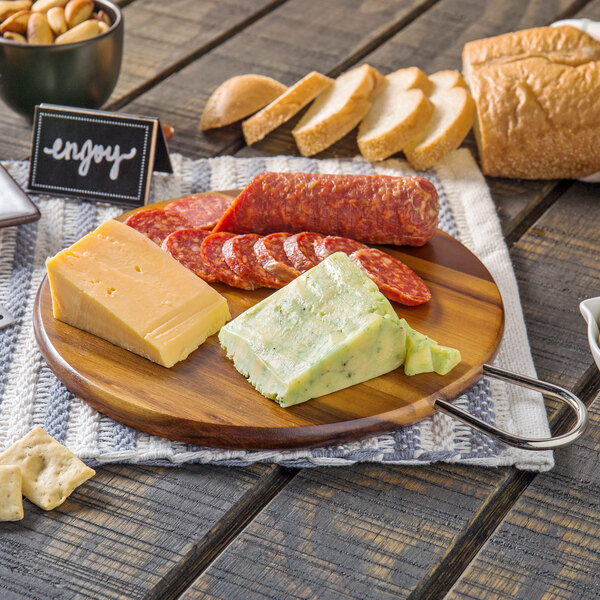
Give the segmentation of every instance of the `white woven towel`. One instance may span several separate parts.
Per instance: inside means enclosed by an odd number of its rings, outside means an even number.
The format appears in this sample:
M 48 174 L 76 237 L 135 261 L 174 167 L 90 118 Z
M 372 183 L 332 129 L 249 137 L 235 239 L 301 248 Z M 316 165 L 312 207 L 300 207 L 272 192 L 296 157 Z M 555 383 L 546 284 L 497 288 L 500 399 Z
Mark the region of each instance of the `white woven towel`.
M 44 261 L 104 221 L 120 213 L 120 209 L 76 201 L 42 196 L 35 198 L 43 215 L 39 222 L 0 230 L 0 300 L 15 318 L 17 323 L 0 330 L 0 451 L 26 433 L 34 425 L 39 425 L 82 457 L 92 463 L 123 462 L 166 464 L 197 462 L 227 465 L 245 465 L 260 461 L 300 467 L 349 464 L 368 461 L 396 464 L 426 464 L 437 461 L 458 462 L 491 466 L 515 465 L 519 468 L 542 471 L 553 467 L 553 453 L 517 450 L 498 443 L 441 413 L 414 425 L 360 442 L 327 448 L 290 451 L 225 451 L 188 445 L 145 434 L 99 414 L 80 399 L 73 397 L 52 373 L 36 347 L 31 321 L 35 295 L 45 272 Z M 528 375 L 535 375 L 513 270 L 492 200 L 484 180 L 469 151 L 458 150 L 425 174 L 438 188 L 441 204 L 441 227 L 458 238 L 481 259 L 495 279 L 502 294 L 506 313 L 505 334 L 495 364 Z M 295 172 L 414 174 L 406 162 L 395 160 L 373 165 L 363 160 L 319 160 L 289 157 L 242 159 L 223 157 L 191 161 L 175 154 L 172 158 L 174 175 L 154 174 L 151 201 L 214 189 L 243 188 L 257 173 L 266 170 Z M 455 402 L 487 421 L 522 436 L 544 437 L 550 434 L 542 398 L 533 392 L 485 378 Z M 3 164 L 20 184 L 25 185 L 29 163 L 11 162 Z

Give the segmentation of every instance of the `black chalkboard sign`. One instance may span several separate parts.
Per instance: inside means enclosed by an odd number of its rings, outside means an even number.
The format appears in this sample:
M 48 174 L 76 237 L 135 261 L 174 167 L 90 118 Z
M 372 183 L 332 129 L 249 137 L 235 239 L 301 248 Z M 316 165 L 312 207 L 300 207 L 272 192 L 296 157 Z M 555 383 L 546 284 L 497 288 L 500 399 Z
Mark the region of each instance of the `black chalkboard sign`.
M 146 204 L 153 170 L 172 172 L 164 135 L 158 119 L 110 112 L 42 104 L 36 107 L 33 134 L 29 179 L 29 190 L 130 206 L 140 206 Z

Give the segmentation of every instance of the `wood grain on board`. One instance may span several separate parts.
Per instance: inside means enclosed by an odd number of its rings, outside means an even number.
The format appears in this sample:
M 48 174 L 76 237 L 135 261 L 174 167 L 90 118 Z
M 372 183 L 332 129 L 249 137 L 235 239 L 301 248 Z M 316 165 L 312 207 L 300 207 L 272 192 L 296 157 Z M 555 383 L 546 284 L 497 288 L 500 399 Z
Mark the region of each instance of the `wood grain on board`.
M 493 358 L 502 337 L 504 318 L 501 296 L 490 274 L 476 257 L 460 243 L 439 230 L 430 243 L 406 253 L 402 248 L 385 247 L 385 251 L 413 269 L 422 277 L 432 293 L 432 299 L 423 305 L 412 307 L 393 304 L 399 316 L 407 319 L 412 327 L 440 343 L 461 350 L 461 362 L 444 377 L 431 372 L 407 378 L 401 368 L 364 382 L 292 407 L 282 408 L 256 391 L 226 357 L 216 335 L 209 338 L 185 360 L 168 369 L 83 331 L 54 319 L 48 281 L 44 278 L 34 306 L 34 328 L 39 346 L 45 359 L 67 388 L 99 411 L 130 426 L 179 441 L 224 448 L 294 448 L 352 441 L 412 423 L 432 414 L 435 398 L 456 398 L 480 378 L 482 365 Z M 264 289 L 246 291 L 215 283 L 214 288 L 227 298 L 232 319 L 272 293 Z

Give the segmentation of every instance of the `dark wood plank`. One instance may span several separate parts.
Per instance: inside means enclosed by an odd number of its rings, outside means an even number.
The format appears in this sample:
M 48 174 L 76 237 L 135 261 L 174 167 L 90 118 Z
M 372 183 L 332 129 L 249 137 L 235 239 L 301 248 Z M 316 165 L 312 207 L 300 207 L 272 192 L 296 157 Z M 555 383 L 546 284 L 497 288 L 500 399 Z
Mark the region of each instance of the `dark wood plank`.
M 600 514 L 598 510 L 598 498 L 600 494 L 600 473 L 597 467 L 597 459 L 600 448 L 600 395 L 590 408 L 590 425 L 585 435 L 574 445 L 557 453 L 555 469 L 536 478 L 519 500 L 501 525 L 445 598 L 449 600 L 486 599 L 499 599 L 530 600 L 534 598 L 569 599 L 591 599 L 600 597 Z M 600 378 L 596 372 L 594 382 L 597 390 L 600 383 Z
M 389 467 L 362 465 L 353 467 L 304 470 L 273 500 L 194 584 L 183 597 L 187 600 L 195 598 L 214 599 L 318 598 L 322 600 L 345 598 L 378 599 L 404 598 L 419 581 L 431 563 L 460 532 L 507 471 L 438 466 L 434 469 Z
M 577 183 L 548 210 L 512 248 L 511 253 L 520 289 L 524 313 L 538 374 L 568 388 L 573 387 L 584 375 L 591 362 L 584 322 L 579 313 L 578 305 L 581 300 L 598 294 L 598 256 L 600 252 L 600 245 L 596 223 L 600 222 L 600 209 L 597 186 Z
M 280 4 L 285 0 L 249 0 L 242 2 L 234 0 L 177 0 L 167 3 L 157 0 L 139 0 L 135 2 L 122 2 L 125 28 L 124 53 L 121 73 L 115 90 L 106 104 L 107 108 L 116 107 L 128 101 L 136 95 L 228 37 L 234 35 L 254 20 L 261 17 L 273 7 Z M 0 159 L 22 159 L 29 155 L 31 141 L 31 124 L 23 117 L 16 115 L 2 103 L 0 110 Z
M 194 158 L 234 152 L 244 146 L 239 124 L 205 132 L 198 132 L 200 116 L 210 93 L 231 76 L 247 73 L 257 73 L 271 76 L 287 85 L 292 84 L 312 70 L 330 73 L 345 65 L 349 56 L 359 57 L 372 48 L 374 42 L 384 37 L 429 6 L 429 0 L 414 0 L 404 3 L 391 2 L 364 2 L 360 0 L 291 0 L 231 39 L 172 76 L 126 107 L 127 111 L 144 114 L 156 114 L 175 127 L 176 133 L 169 145 L 170 149 Z
M 80 488 L 59 508 L 46 512 L 25 501 L 25 519 L 19 522 L 2 524 L 2 543 L 0 547 L 0 597 L 12 600 L 45 600 L 71 598 L 87 598 L 98 600 L 124 598 L 163 598 L 164 588 L 179 585 L 203 555 L 211 550 L 206 545 L 218 546 L 219 538 L 227 536 L 223 523 L 233 527 L 237 521 L 241 523 L 248 508 L 265 501 L 260 496 L 261 487 L 277 474 L 275 467 L 263 466 L 241 469 L 228 469 L 206 466 L 193 466 L 181 469 L 127 466 L 108 466 L 97 469 L 97 475 Z

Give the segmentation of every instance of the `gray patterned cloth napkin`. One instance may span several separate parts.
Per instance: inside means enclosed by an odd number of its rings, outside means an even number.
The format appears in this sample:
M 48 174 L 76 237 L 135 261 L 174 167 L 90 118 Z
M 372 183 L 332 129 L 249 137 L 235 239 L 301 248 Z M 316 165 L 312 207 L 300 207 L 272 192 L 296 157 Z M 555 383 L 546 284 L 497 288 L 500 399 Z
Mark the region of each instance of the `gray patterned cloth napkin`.
M 392 464 L 420 465 L 440 461 L 491 466 L 514 465 L 522 469 L 542 471 L 553 467 L 553 453 L 517 450 L 500 444 L 441 413 L 408 427 L 358 442 L 323 448 L 279 451 L 236 451 L 194 446 L 146 434 L 108 418 L 71 394 L 55 376 L 37 349 L 32 327 L 32 311 L 36 293 L 45 273 L 45 259 L 68 246 L 102 222 L 123 212 L 119 208 L 61 198 L 34 196 L 43 216 L 38 222 L 0 230 L 0 301 L 13 316 L 15 323 L 0 330 L 0 450 L 7 447 L 37 424 L 90 464 L 125 463 L 163 464 L 208 463 L 237 467 L 261 461 L 295 467 L 338 466 L 367 461 Z M 535 376 L 514 273 L 487 185 L 470 153 L 462 148 L 423 174 L 435 183 L 441 199 L 440 227 L 460 240 L 480 258 L 495 278 L 502 295 L 506 313 L 505 333 L 495 364 L 516 372 Z M 414 174 L 407 163 L 395 159 L 374 165 L 358 158 L 350 160 L 322 160 L 287 157 L 237 159 L 229 156 L 194 161 L 173 154 L 174 175 L 154 174 L 151 193 L 151 202 L 191 193 L 244 187 L 256 174 L 266 170 L 292 172 Z M 485 420 L 517 434 L 532 437 L 544 437 L 550 434 L 542 398 L 536 393 L 483 377 L 473 388 L 456 400 L 456 404 Z M 22 187 L 27 182 L 28 162 L 8 162 L 3 164 Z

